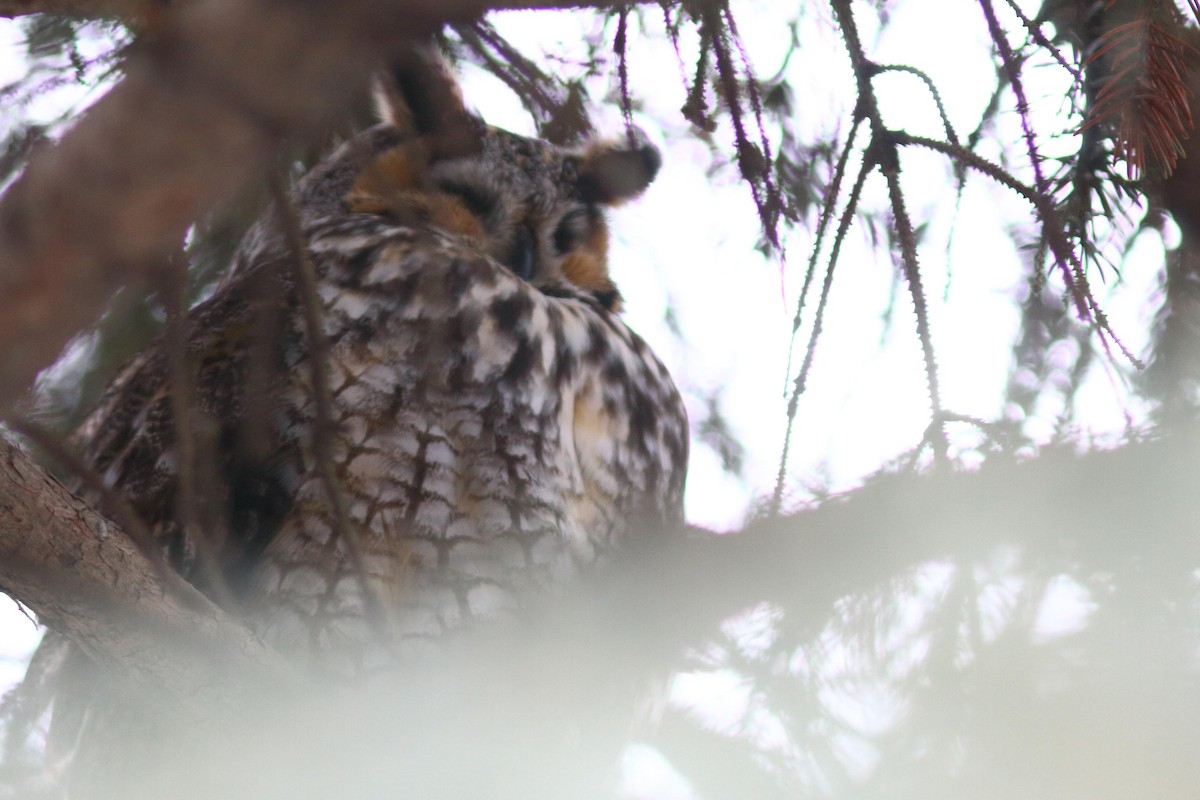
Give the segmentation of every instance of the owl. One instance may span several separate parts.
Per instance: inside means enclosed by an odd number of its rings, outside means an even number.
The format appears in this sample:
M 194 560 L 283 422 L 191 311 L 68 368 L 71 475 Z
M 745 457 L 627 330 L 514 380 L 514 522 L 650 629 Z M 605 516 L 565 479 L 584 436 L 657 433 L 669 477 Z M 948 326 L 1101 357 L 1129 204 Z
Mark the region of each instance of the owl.
M 180 405 L 166 345 L 154 344 L 125 367 L 75 437 L 90 465 L 142 515 L 175 568 L 243 620 L 268 644 L 321 671 L 340 676 L 371 676 L 479 620 L 512 612 L 529 596 L 562 584 L 633 537 L 681 522 L 688 441 L 684 405 L 664 365 L 618 317 L 621 299 L 608 270 L 606 207 L 635 198 L 649 185 L 660 165 L 659 153 L 640 133 L 574 150 L 490 127 L 468 111 L 444 65 L 425 50 L 416 49 L 380 81 L 384 122 L 351 139 L 299 181 L 289 200 L 251 228 L 219 289 L 187 316 L 190 397 Z M 178 436 L 180 406 L 187 410 L 188 455 Z M 307 289 L 297 277 L 307 266 L 316 282 Z

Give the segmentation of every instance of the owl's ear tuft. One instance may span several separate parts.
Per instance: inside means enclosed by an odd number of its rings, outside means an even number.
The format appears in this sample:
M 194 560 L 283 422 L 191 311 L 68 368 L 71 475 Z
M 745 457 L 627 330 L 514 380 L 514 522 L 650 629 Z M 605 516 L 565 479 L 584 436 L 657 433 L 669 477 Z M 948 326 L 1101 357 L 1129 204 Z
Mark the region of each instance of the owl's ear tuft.
M 593 144 L 586 149 L 580 160 L 578 189 L 586 201 L 615 205 L 641 194 L 655 178 L 662 164 L 661 152 L 652 144 L 641 130 L 635 128 L 623 139 L 613 142 Z
M 426 138 L 432 144 L 432 158 L 452 158 L 479 152 L 484 127 L 481 121 L 467 110 L 460 88 L 449 65 L 432 43 L 413 46 L 393 58 L 389 68 L 378 76 L 376 83 L 376 104 L 382 119 L 407 133 Z

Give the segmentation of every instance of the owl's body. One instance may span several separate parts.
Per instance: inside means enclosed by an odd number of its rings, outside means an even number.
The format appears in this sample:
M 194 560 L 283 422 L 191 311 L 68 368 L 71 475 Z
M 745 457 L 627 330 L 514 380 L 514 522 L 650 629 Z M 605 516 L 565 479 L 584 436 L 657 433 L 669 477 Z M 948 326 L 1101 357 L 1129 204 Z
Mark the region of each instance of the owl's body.
M 310 247 L 326 270 L 322 283 L 333 399 L 334 457 L 349 518 L 363 544 L 366 564 L 390 625 L 401 639 L 437 637 L 462 622 L 513 607 L 522 591 L 560 582 L 617 545 L 633 524 L 651 531 L 678 520 L 682 476 L 676 464 L 687 431 L 678 425 L 680 406 L 664 368 L 621 323 L 581 292 L 544 296 L 450 235 L 401 227 L 375 217 L 350 215 L 322 222 L 310 229 Z M 294 505 L 266 550 L 254 577 L 254 594 L 268 605 L 267 639 L 288 648 L 311 641 L 345 655 L 348 644 L 368 638 L 360 577 L 337 538 L 325 487 L 305 451 L 306 474 L 296 491 Z M 285 404 L 305 428 L 316 423 L 309 373 L 296 363 Z
M 614 313 L 620 299 L 605 267 L 607 233 L 601 206 L 639 193 L 657 170 L 657 152 L 637 142 L 579 153 L 493 129 L 409 97 L 412 131 L 388 124 L 362 133 L 302 179 L 292 198 L 316 275 L 330 406 L 329 420 L 319 413 L 302 297 L 291 276 L 295 257 L 277 216 L 263 221 L 249 235 L 228 279 L 189 316 L 189 354 L 195 366 L 192 428 L 196 442 L 194 531 L 180 519 L 180 465 L 167 357 L 161 347 L 150 348 L 128 365 L 76 437 L 96 469 L 144 515 L 175 564 L 199 586 L 232 603 L 264 641 L 337 674 L 371 674 L 410 645 L 433 641 L 464 623 L 515 608 L 526 594 L 562 582 L 633 535 L 681 521 L 688 432 L 682 402 L 664 366 Z M 332 487 L 313 445 L 322 425 L 329 435 Z M 467 144 L 446 145 L 445 125 L 475 125 Z

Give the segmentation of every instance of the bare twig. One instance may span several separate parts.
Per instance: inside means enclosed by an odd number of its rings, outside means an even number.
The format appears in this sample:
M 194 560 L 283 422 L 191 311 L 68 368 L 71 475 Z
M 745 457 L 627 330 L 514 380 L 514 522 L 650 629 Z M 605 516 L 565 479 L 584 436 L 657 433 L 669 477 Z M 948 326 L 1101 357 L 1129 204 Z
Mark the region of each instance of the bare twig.
M 1012 12 L 1016 15 L 1032 38 L 1042 49 L 1050 54 L 1058 64 L 1068 71 L 1077 82 L 1082 83 L 1083 77 L 1079 70 L 1067 61 L 1058 47 L 1048 40 L 1042 32 L 1038 24 L 1025 15 L 1015 0 L 1005 0 Z
M 559 85 L 536 64 L 514 47 L 491 25 L 484 20 L 470 25 L 456 26 L 456 30 L 463 42 L 487 69 L 507 85 L 533 114 L 539 126 L 554 118 L 562 107 L 566 98 Z
M 745 75 L 746 91 L 739 86 L 738 73 L 733 61 L 732 48 L 740 48 L 735 31 L 730 28 L 729 22 L 732 18 L 725 3 L 705 3 L 700 11 L 702 31 L 707 33 L 707 41 L 715 57 L 717 80 L 734 130 L 735 150 L 740 174 L 751 190 L 766 241 L 777 251 L 781 247 L 778 225 L 782 204 L 772 177 L 770 154 L 763 127 L 761 108 L 753 75 L 747 71 Z M 761 146 L 752 142 L 746 128 L 746 112 L 742 100 L 744 91 L 750 97 L 752 114 L 761 134 Z
M 867 171 L 860 171 L 853 187 L 834 242 L 823 288 L 814 323 L 814 331 L 808 342 L 804 365 L 792 384 L 788 405 L 784 441 L 770 509 L 772 516 L 780 512 L 791 439 L 800 396 L 805 389 L 807 374 L 823 319 L 825 304 L 831 283 L 833 269 L 844 235 L 850 224 Z M 794 318 L 787 359 L 786 375 L 790 375 L 797 334 L 802 324 L 802 315 L 813 279 L 826 232 L 841 193 L 841 186 L 862 119 L 855 117 L 835 167 L 833 175 L 821 207 L 817 228 Z
M 964 148 L 936 140 L 891 130 L 888 134 L 897 145 L 911 144 L 921 146 L 947 154 L 960 163 L 979 171 L 1025 197 L 1035 208 L 1044 228 L 1059 225 L 1060 234 L 1057 239 L 1047 235 L 1046 239 L 1057 258 L 1062 258 L 1070 265 L 1073 272 L 1083 272 L 1082 264 L 1061 235 L 1061 218 L 1052 197 L 1042 195 L 1033 188 L 1019 181 L 1002 168 Z M 1106 345 L 1110 342 L 1115 345 L 1125 359 L 1138 369 L 1143 369 L 1146 365 L 1134 355 L 1112 329 L 1105 315 L 1088 290 L 1090 317 L 1085 315 L 1084 320 L 1091 320 L 1097 329 L 1102 332 L 1101 341 Z
M 228 610 L 236 609 L 236 602 L 218 562 L 215 543 L 225 537 L 225 521 L 200 514 L 201 487 L 207 488 L 210 481 L 201 481 L 201 470 L 207 479 L 214 467 L 207 441 L 198 441 L 193 386 L 194 367 L 188 354 L 189 332 L 187 309 L 187 267 L 177 259 L 172 259 L 171 269 L 164 270 L 160 277 L 160 299 L 166 311 L 164 342 L 171 407 L 173 416 L 178 475 L 177 518 L 185 539 L 194 544 L 201 572 L 216 602 Z
M 345 544 L 363 591 L 368 618 L 376 629 L 382 641 L 388 641 L 387 609 L 370 579 L 358 530 L 347 512 L 343 492 L 334 468 L 333 449 L 334 422 L 328 372 L 328 347 L 321 318 L 322 312 L 317 286 L 316 271 L 303 238 L 298 217 L 288 197 L 279 171 L 270 177 L 270 188 L 291 256 L 292 275 L 304 322 L 315 416 L 312 426 L 312 445 L 315 467 L 328 496 L 334 537 Z
M 886 180 L 898 238 L 901 248 L 901 258 L 914 307 L 933 416 L 933 425 L 937 426 L 932 439 L 935 458 L 942 462 L 947 460 L 948 440 L 941 424 L 945 417 L 941 401 L 939 378 L 932 342 L 927 304 L 917 258 L 916 238 L 899 183 L 899 165 L 894 144 L 889 143 L 885 158 L 880 164 L 880 169 Z
M 618 19 L 613 48 L 618 60 L 618 74 L 621 109 L 629 135 L 632 136 L 632 105 L 628 77 L 627 44 L 627 34 L 629 10 L 628 6 L 622 6 L 618 11 Z
M 1052 198 L 1052 192 L 1042 169 L 1042 160 L 1029 115 L 1029 105 L 1024 89 L 1021 73 L 1021 65 L 997 19 L 991 0 L 979 0 L 992 39 L 998 51 L 1005 74 L 1017 100 L 1017 107 L 1031 167 L 1034 174 L 1034 187 L 1041 196 Z M 1066 285 L 1081 319 L 1093 321 L 1097 325 L 1102 339 L 1108 328 L 1099 324 L 1103 316 L 1091 291 L 1085 270 L 1067 239 L 1056 210 L 1050 210 L 1050 217 L 1043 217 L 1044 233 L 1062 273 Z
M 815 274 L 816 263 L 820 253 L 829 222 L 832 218 L 841 192 L 841 186 L 861 122 L 861 118 L 855 118 L 847 135 L 846 141 L 842 148 L 831 179 L 820 209 L 817 227 L 792 326 L 792 341 L 802 325 L 802 316 L 809 290 Z M 788 365 L 788 375 L 790 371 L 792 354 L 789 348 Z
M 809 373 L 815 357 L 816 345 L 823 328 L 823 321 L 832 285 L 834 271 L 839 259 L 841 246 L 853 220 L 865 181 L 874 166 L 865 162 L 861 167 L 850 191 L 832 244 L 825 276 L 802 366 L 794 382 L 793 389 L 788 403 L 785 436 L 770 509 L 771 516 L 778 515 L 781 509 L 787 463 L 799 399 L 806 388 Z
M 939 90 L 931 78 L 922 70 L 906 65 L 884 65 L 879 67 L 879 72 L 896 72 L 910 74 L 921 80 L 929 92 L 936 106 L 946 134 L 947 140 L 953 144 L 959 144 L 958 137 L 948 116 Z
M 901 131 L 890 131 L 889 135 L 896 144 L 921 146 L 948 155 L 955 163 L 971 168 L 985 175 L 1022 196 L 1039 212 L 1048 207 L 1052 208 L 1052 199 L 1039 194 L 1036 190 L 1018 179 L 1002 167 L 990 161 L 964 146 L 954 144 Z
M 867 59 L 859 35 L 849 0 L 834 0 L 833 7 L 850 57 L 858 88 L 858 113 L 866 117 L 871 127 L 871 141 L 865 156 L 870 167 L 878 167 L 887 182 L 897 236 L 900 243 L 903 268 L 916 315 L 917 331 L 923 354 L 932 419 L 936 422 L 942 417 L 940 391 L 924 289 L 917 262 L 914 230 L 905 206 L 899 182 L 899 159 L 895 140 L 884 126 L 871 81 L 880 69 Z M 933 443 L 938 461 L 945 461 L 948 445 L 943 428 Z

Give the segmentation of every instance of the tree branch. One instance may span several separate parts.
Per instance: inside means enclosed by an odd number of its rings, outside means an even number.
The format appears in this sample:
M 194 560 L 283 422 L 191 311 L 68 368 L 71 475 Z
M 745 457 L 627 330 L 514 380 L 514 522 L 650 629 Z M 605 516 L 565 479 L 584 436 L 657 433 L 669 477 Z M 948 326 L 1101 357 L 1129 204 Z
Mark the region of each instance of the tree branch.
M 146 0 L 0 0 L 0 18 L 15 18 L 39 13 L 57 14 L 81 18 L 98 18 L 107 17 L 128 20 L 137 19 L 145 14 L 151 4 Z M 478 2 L 456 2 L 452 1 L 442 4 L 429 3 L 416 5 L 423 5 L 429 10 L 446 9 L 448 18 L 468 8 L 475 9 L 466 13 L 481 14 L 490 10 L 565 10 L 587 8 L 611 8 L 621 4 L 614 0 L 482 0 Z M 649 3 L 657 0 L 635 0 L 636 3 Z
M 252 635 L 175 574 L 162 574 L 117 525 L 91 510 L 15 446 L 0 437 L 0 586 L 36 613 L 41 621 L 71 639 L 99 663 L 115 666 L 143 683 L 157 687 L 197 709 L 232 709 L 257 692 L 261 685 L 287 674 L 281 662 Z
M 189 225 L 246 182 L 262 175 L 284 138 L 311 138 L 347 107 L 372 68 L 408 38 L 426 36 L 446 21 L 467 22 L 492 9 L 607 7 L 609 0 L 346 0 L 336 3 L 273 3 L 268 0 L 195 0 L 154 17 L 153 34 L 129 59 L 124 80 L 93 107 L 55 147 L 46 147 L 31 158 L 24 174 L 0 200 L 0 380 L 0 412 L 10 407 L 41 369 L 52 363 L 74 332 L 98 318 L 115 289 L 142 279 L 180 245 Z M 92 14 L 120 11 L 120 0 L 0 0 L 0 16 L 46 11 Z
M 445 17 L 471 17 L 483 6 L 475 0 L 459 0 L 426 14 L 428 3 L 357 0 L 335 3 L 278 4 L 260 0 L 206 0 L 185 6 L 166 20 L 151 42 L 129 58 L 125 79 L 80 120 L 58 145 L 35 152 L 24 173 L 0 201 L 0 408 L 7 408 L 27 387 L 38 370 L 52 362 L 74 331 L 96 319 L 117 287 L 145 276 L 179 246 L 189 225 L 246 181 L 262 174 L 284 137 L 311 137 L 347 105 L 387 47 L 432 30 Z
M 145 0 L 0 0 L 0 18 L 13 18 L 40 13 L 64 15 L 83 18 L 114 17 L 129 19 L 136 15 L 140 9 L 144 11 L 146 6 Z

